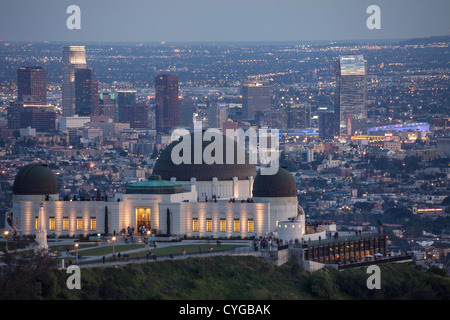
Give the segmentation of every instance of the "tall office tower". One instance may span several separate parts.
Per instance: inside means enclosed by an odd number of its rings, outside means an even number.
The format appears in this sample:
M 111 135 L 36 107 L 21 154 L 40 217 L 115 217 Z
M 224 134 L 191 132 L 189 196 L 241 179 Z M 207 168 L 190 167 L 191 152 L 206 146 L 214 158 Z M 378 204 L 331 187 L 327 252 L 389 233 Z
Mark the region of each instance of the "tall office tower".
M 338 135 L 338 130 L 337 119 L 334 108 L 332 107 L 323 107 L 319 108 L 318 124 L 319 126 L 319 139 L 321 140 L 330 141 L 334 139 L 334 137 Z
M 363 55 L 348 55 L 339 57 L 335 64 L 335 78 L 336 84 L 335 105 L 335 109 L 340 136 L 345 137 L 353 136 L 356 131 L 364 133 L 367 131 L 367 112 L 366 105 L 367 79 L 367 63 L 364 59 Z
M 97 85 L 94 83 L 93 70 L 92 68 L 82 68 L 75 70 L 75 114 L 82 116 L 89 116 L 93 115 L 95 101 L 96 96 L 98 100 L 98 83 Z
M 73 116 L 75 113 L 75 69 L 86 68 L 86 61 L 85 46 L 63 46 L 63 60 L 62 58 L 63 65 L 62 95 L 62 116 Z
M 100 112 L 99 99 L 99 81 L 94 81 L 93 84 L 93 98 L 92 111 L 92 115 L 94 116 L 98 116 L 102 113 Z
M 20 118 L 21 112 L 24 107 L 24 103 L 21 101 L 10 101 L 10 103 L 7 109 L 7 128 L 9 129 L 16 130 L 20 129 Z
M 121 109 L 125 107 L 126 106 L 130 106 L 136 104 L 136 91 L 132 90 L 121 90 L 123 91 L 118 91 L 117 98 L 118 112 L 117 110 L 118 117 L 118 121 L 121 122 L 129 122 L 121 118 L 120 116 L 122 113 Z
M 209 109 L 208 118 L 208 123 L 210 128 L 222 128 L 223 123 L 228 120 L 228 108 L 227 104 L 220 103 L 216 101 L 213 101 L 210 105 Z
M 303 129 L 311 127 L 311 106 L 308 104 L 303 104 L 301 105 L 291 105 L 287 107 L 287 127 L 290 128 Z
M 267 83 L 261 82 L 244 82 L 241 87 L 241 93 L 243 98 L 242 103 L 242 120 L 256 120 L 260 119 L 264 116 L 264 112 L 270 110 L 271 106 L 271 87 Z
M 192 98 L 184 98 L 180 100 L 179 105 L 179 110 L 180 114 L 179 121 L 179 125 L 188 128 L 193 127 L 194 119 L 194 102 Z
M 157 134 L 169 134 L 171 130 L 179 126 L 179 91 L 178 76 L 171 74 L 159 75 L 155 77 L 155 91 L 156 113 L 156 126 Z
M 147 105 L 142 103 L 135 103 L 137 104 L 123 106 L 119 111 L 119 115 L 121 122 L 125 122 L 130 123 L 130 128 L 139 129 L 149 129 L 149 110 Z
M 46 69 L 39 66 L 34 66 L 32 67 L 21 67 L 17 69 L 18 101 L 23 101 L 28 103 L 47 104 L 46 74 Z
M 99 102 L 100 114 L 106 116 L 107 116 L 113 120 L 113 122 L 117 122 L 118 117 L 115 98 L 115 94 L 113 93 L 100 93 L 99 96 Z

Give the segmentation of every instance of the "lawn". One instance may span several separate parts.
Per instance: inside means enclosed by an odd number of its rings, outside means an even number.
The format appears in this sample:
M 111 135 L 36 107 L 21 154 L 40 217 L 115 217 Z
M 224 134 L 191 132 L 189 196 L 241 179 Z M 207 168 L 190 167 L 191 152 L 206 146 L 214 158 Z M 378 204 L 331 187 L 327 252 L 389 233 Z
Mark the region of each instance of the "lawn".
M 205 254 L 209 252 L 209 248 L 212 248 L 212 252 L 221 252 L 230 250 L 234 247 L 235 248 L 244 247 L 247 245 L 232 245 L 228 244 L 224 245 L 203 245 L 178 245 L 166 247 L 156 248 L 150 247 L 150 252 L 158 257 L 167 257 L 171 254 L 174 256 L 178 256 L 183 255 L 183 249 L 187 250 L 186 251 L 186 255 L 199 253 L 199 246 L 203 247 L 201 253 Z M 147 249 L 142 245 L 127 245 L 123 246 L 116 246 L 115 254 L 117 254 L 120 252 L 123 257 L 127 250 L 140 249 L 144 249 L 138 252 L 126 253 L 129 259 L 142 259 L 146 257 Z M 111 248 L 105 253 L 101 253 L 100 248 L 96 249 L 88 250 L 84 252 L 78 253 L 83 256 L 91 256 L 98 255 L 98 256 L 112 253 L 112 248 L 109 246 L 103 248 L 106 249 Z M 89 261 L 89 263 L 94 263 L 103 261 L 101 259 L 97 259 Z M 95 254 L 91 253 L 95 250 Z
M 79 255 L 84 256 L 101 256 L 111 254 L 113 253 L 113 245 L 108 245 L 104 246 L 101 246 L 90 249 L 79 251 Z M 128 244 L 126 245 L 115 245 L 114 247 L 114 251 L 117 255 L 117 253 L 131 250 L 140 249 L 144 249 L 146 245 L 140 244 Z
M 233 247 L 237 248 L 240 247 L 244 247 L 247 245 L 228 245 L 230 244 L 222 245 L 213 245 L 211 244 L 205 245 L 201 244 L 203 245 L 183 245 L 166 247 L 153 249 L 150 251 L 154 254 L 159 257 L 165 256 L 169 256 L 171 252 L 174 256 L 183 254 L 183 247 L 186 251 L 186 255 L 190 254 L 207 253 L 209 252 L 209 248 L 212 248 L 212 252 L 217 252 L 228 251 Z M 201 246 L 201 253 L 199 250 L 200 246 Z

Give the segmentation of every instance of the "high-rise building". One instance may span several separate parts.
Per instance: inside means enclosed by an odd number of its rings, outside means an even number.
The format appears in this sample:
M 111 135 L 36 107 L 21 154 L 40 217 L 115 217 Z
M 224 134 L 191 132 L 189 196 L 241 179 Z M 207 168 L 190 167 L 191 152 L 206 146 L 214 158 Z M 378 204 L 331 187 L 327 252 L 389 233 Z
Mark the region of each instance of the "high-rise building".
M 93 98 L 92 111 L 92 115 L 94 116 L 98 116 L 102 113 L 100 112 L 99 99 L 99 81 L 94 81 L 93 84 Z
M 75 114 L 82 116 L 98 115 L 98 82 L 94 82 L 94 73 L 92 68 L 81 68 L 75 70 Z
M 122 91 L 118 91 L 117 97 L 117 101 L 118 111 L 117 110 L 118 117 L 118 121 L 121 122 L 129 122 L 126 120 L 121 118 L 120 114 L 126 114 L 126 112 L 122 112 L 122 109 L 126 106 L 130 106 L 136 104 L 136 91 L 134 90 L 120 90 Z
M 30 103 L 47 104 L 46 74 L 46 69 L 39 66 L 34 66 L 32 67 L 21 67 L 17 69 L 18 101 L 22 101 Z
M 62 116 L 71 116 L 75 114 L 75 69 L 86 68 L 86 55 L 84 46 L 63 46 L 63 60 L 62 58 L 63 65 L 62 95 Z
M 156 113 L 156 129 L 158 134 L 169 134 L 171 130 L 179 126 L 179 85 L 178 76 L 171 74 L 159 75 L 155 77 L 155 91 Z
M 33 104 L 27 104 L 21 101 L 11 101 L 8 110 L 7 125 L 8 129 L 18 130 L 22 128 L 30 127 L 36 129 L 36 131 L 42 132 L 55 131 L 56 125 L 56 113 L 54 106 L 31 103 Z
M 223 123 L 228 120 L 228 105 L 223 103 L 219 103 L 218 101 L 214 101 L 210 104 L 208 118 L 208 123 L 210 128 L 222 128 Z
M 179 101 L 179 110 L 180 114 L 179 121 L 179 125 L 188 128 L 193 126 L 194 120 L 194 102 L 192 98 L 187 98 L 185 97 Z
M 339 57 L 335 64 L 335 79 L 336 83 L 335 106 L 335 113 L 339 127 L 339 132 L 341 137 L 346 137 L 353 136 L 356 131 L 364 133 L 367 132 L 367 112 L 366 105 L 367 79 L 367 63 L 364 59 L 363 55 L 345 55 Z
M 271 87 L 267 83 L 263 82 L 251 81 L 253 82 L 244 82 L 241 87 L 242 101 L 242 120 L 254 120 L 260 119 L 264 116 L 264 112 L 270 110 L 271 104 Z
M 21 101 L 10 101 L 10 103 L 7 109 L 7 128 L 12 130 L 16 130 L 20 129 L 20 115 L 23 108 L 23 104 L 25 104 Z
M 337 119 L 334 108 L 332 106 L 326 107 L 319 108 L 318 124 L 319 128 L 319 140 L 326 140 L 330 141 L 334 139 L 334 137 L 338 135 L 338 127 L 336 119 Z
M 123 106 L 119 111 L 119 115 L 121 122 L 125 122 L 130 124 L 130 128 L 139 129 L 149 129 L 149 110 L 147 105 L 143 103 L 135 103 L 137 104 Z
M 294 129 L 303 129 L 311 127 L 311 106 L 308 104 L 302 104 L 300 105 L 291 105 L 287 107 L 287 127 Z
M 50 132 L 55 131 L 56 127 L 56 113 L 53 106 L 49 105 L 24 105 L 20 115 L 20 128 L 25 128 L 30 127 L 35 129 L 39 132 Z
M 106 116 L 107 116 L 113 120 L 113 122 L 117 122 L 118 118 L 116 103 L 115 98 L 115 94 L 113 93 L 100 93 L 99 96 L 100 114 Z

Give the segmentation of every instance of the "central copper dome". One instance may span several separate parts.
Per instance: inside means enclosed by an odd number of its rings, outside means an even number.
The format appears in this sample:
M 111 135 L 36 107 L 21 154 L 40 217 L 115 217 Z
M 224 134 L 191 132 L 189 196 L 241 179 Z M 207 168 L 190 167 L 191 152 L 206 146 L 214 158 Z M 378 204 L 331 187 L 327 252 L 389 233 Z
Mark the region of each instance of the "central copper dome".
M 223 155 L 223 164 L 206 164 L 202 156 L 202 164 L 194 164 L 194 134 L 191 133 L 177 141 L 172 142 L 161 154 L 154 167 L 153 174 L 158 175 L 164 180 L 170 180 L 173 176 L 178 181 L 190 181 L 191 178 L 195 177 L 197 181 L 211 181 L 214 177 L 220 180 L 230 180 L 236 177 L 240 180 L 246 180 L 250 176 L 255 177 L 257 173 L 255 165 L 250 163 L 248 153 L 235 141 L 229 137 L 222 135 Z M 171 156 L 173 148 L 184 139 L 191 139 L 191 145 L 192 149 L 191 156 L 191 164 L 187 164 L 183 163 L 179 164 L 174 163 Z M 234 159 L 233 164 L 226 164 L 226 153 L 227 141 L 234 146 Z M 237 156 L 239 152 L 245 152 L 245 164 L 237 164 Z M 213 143 L 213 141 L 202 141 L 202 153 L 209 144 Z

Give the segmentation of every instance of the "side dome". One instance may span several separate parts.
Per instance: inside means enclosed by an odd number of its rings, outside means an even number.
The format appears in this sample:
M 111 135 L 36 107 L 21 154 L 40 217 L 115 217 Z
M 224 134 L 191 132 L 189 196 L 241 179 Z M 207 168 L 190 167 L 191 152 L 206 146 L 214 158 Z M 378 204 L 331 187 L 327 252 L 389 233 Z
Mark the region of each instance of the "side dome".
M 289 171 L 282 167 L 280 167 L 277 173 L 273 175 L 264 175 L 258 174 L 254 180 L 253 189 L 253 197 L 297 197 L 297 191 L 295 179 Z
M 46 164 L 40 163 L 32 163 L 34 164 L 29 164 L 20 168 L 15 178 L 14 183 L 12 188 L 13 194 L 20 195 L 43 195 L 58 194 L 58 184 L 56 176 L 48 167 Z
M 234 140 L 222 134 L 223 158 L 223 164 L 214 163 L 210 164 L 205 163 L 203 156 L 201 164 L 194 164 L 194 136 L 196 135 L 191 133 L 168 145 L 165 150 L 161 153 L 159 158 L 156 162 L 152 174 L 161 176 L 162 180 L 170 180 L 173 176 L 178 181 L 189 181 L 194 177 L 198 181 L 210 181 L 215 177 L 219 180 L 230 180 L 236 177 L 240 180 L 247 180 L 249 176 L 255 177 L 257 173 L 255 165 L 250 163 L 248 152 Z M 179 164 L 174 163 L 171 156 L 173 148 L 184 139 L 191 138 L 191 163 L 187 164 L 183 163 Z M 233 164 L 227 164 L 226 159 L 227 145 L 234 145 L 234 159 Z M 238 164 L 238 155 L 241 151 L 245 153 L 245 164 Z M 202 155 L 203 155 L 206 147 L 215 141 L 202 141 Z

